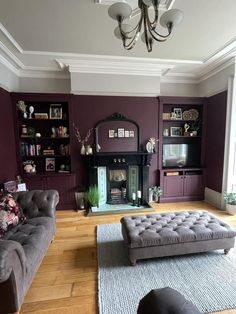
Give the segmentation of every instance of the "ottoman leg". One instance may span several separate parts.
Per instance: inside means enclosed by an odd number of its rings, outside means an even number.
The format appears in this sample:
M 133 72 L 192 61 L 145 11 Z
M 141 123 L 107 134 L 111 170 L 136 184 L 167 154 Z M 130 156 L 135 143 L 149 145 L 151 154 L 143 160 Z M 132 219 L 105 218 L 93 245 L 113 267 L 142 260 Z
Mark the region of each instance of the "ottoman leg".
M 229 253 L 230 249 L 224 249 L 225 256 L 226 255 Z
M 136 266 L 136 260 L 130 260 L 130 262 L 132 266 Z

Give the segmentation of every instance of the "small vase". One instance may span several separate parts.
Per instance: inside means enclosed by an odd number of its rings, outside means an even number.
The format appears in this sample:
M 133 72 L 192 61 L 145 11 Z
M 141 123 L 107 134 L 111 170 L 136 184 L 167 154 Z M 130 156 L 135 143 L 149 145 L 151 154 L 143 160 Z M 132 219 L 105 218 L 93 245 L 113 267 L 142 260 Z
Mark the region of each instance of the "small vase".
M 86 146 L 82 145 L 80 153 L 82 154 L 80 155 L 85 155 L 86 149 L 85 151 L 85 147 Z

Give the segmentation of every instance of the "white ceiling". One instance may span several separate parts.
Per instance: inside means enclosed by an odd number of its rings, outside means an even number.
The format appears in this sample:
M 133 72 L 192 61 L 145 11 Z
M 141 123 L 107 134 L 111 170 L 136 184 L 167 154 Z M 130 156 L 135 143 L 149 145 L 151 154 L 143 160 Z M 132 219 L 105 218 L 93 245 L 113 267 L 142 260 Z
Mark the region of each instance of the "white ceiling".
M 165 43 L 155 43 L 152 52 L 148 53 L 143 42 L 139 41 L 132 51 L 124 51 L 121 42 L 112 34 L 117 23 L 107 15 L 108 5 L 102 5 L 94 2 L 112 2 L 112 0 L 0 0 L 0 53 L 6 64 L 11 64 L 22 77 L 28 71 L 60 71 L 68 66 L 70 71 L 79 71 L 83 64 L 83 71 L 92 71 L 91 66 L 98 69 L 106 65 L 111 71 L 115 71 L 117 67 L 120 68 L 122 62 L 127 61 L 124 65 L 127 71 L 128 62 L 136 60 L 138 68 L 139 62 L 147 65 L 163 75 L 171 75 L 191 77 L 200 77 L 235 56 L 236 46 L 236 0 L 162 0 L 172 7 L 180 9 L 184 12 L 184 19 L 181 25 L 177 26 L 172 35 Z M 138 0 L 130 0 L 133 7 L 137 4 Z M 131 20 L 135 22 L 136 17 Z

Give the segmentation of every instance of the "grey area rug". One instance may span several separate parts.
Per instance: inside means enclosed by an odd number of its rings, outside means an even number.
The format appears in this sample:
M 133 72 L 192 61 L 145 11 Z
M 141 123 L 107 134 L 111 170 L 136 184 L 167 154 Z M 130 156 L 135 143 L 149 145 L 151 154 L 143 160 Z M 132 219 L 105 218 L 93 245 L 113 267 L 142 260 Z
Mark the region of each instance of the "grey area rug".
M 224 255 L 222 250 L 200 254 L 196 254 L 174 257 L 161 258 L 138 261 L 136 266 L 130 266 L 127 256 L 122 237 L 120 224 L 97 225 L 97 239 L 98 261 L 99 270 L 98 272 L 99 314 L 136 314 L 138 306 L 139 300 L 151 290 L 168 286 L 174 288 L 195 304 L 202 313 L 208 313 L 232 308 L 236 308 L 236 249 L 231 249 L 229 255 Z

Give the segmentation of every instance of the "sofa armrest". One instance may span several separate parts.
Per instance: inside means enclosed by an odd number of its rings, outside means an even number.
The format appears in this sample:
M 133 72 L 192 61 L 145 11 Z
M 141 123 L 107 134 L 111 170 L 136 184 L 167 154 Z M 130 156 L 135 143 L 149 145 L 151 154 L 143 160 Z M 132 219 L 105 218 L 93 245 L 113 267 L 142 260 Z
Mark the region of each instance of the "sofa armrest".
M 18 202 L 27 218 L 41 217 L 44 216 L 51 217 L 55 217 L 55 213 L 56 207 L 59 201 L 59 195 L 58 191 L 54 190 L 33 190 L 31 191 L 16 192 L 13 195 L 16 201 Z
M 25 271 L 26 259 L 24 251 L 22 247 L 18 242 L 10 240 L 0 240 L 0 283 L 5 281 L 8 280 L 13 270 L 13 272 L 23 273 L 22 274 L 23 277 L 25 275 Z M 14 262 L 17 258 L 20 261 L 21 269 L 14 269 Z
M 22 247 L 18 242 L 10 240 L 0 240 L 0 293 L 1 297 L 0 308 L 0 314 L 13 313 L 19 311 L 21 305 L 25 294 L 25 289 L 26 263 L 26 257 L 24 251 Z

